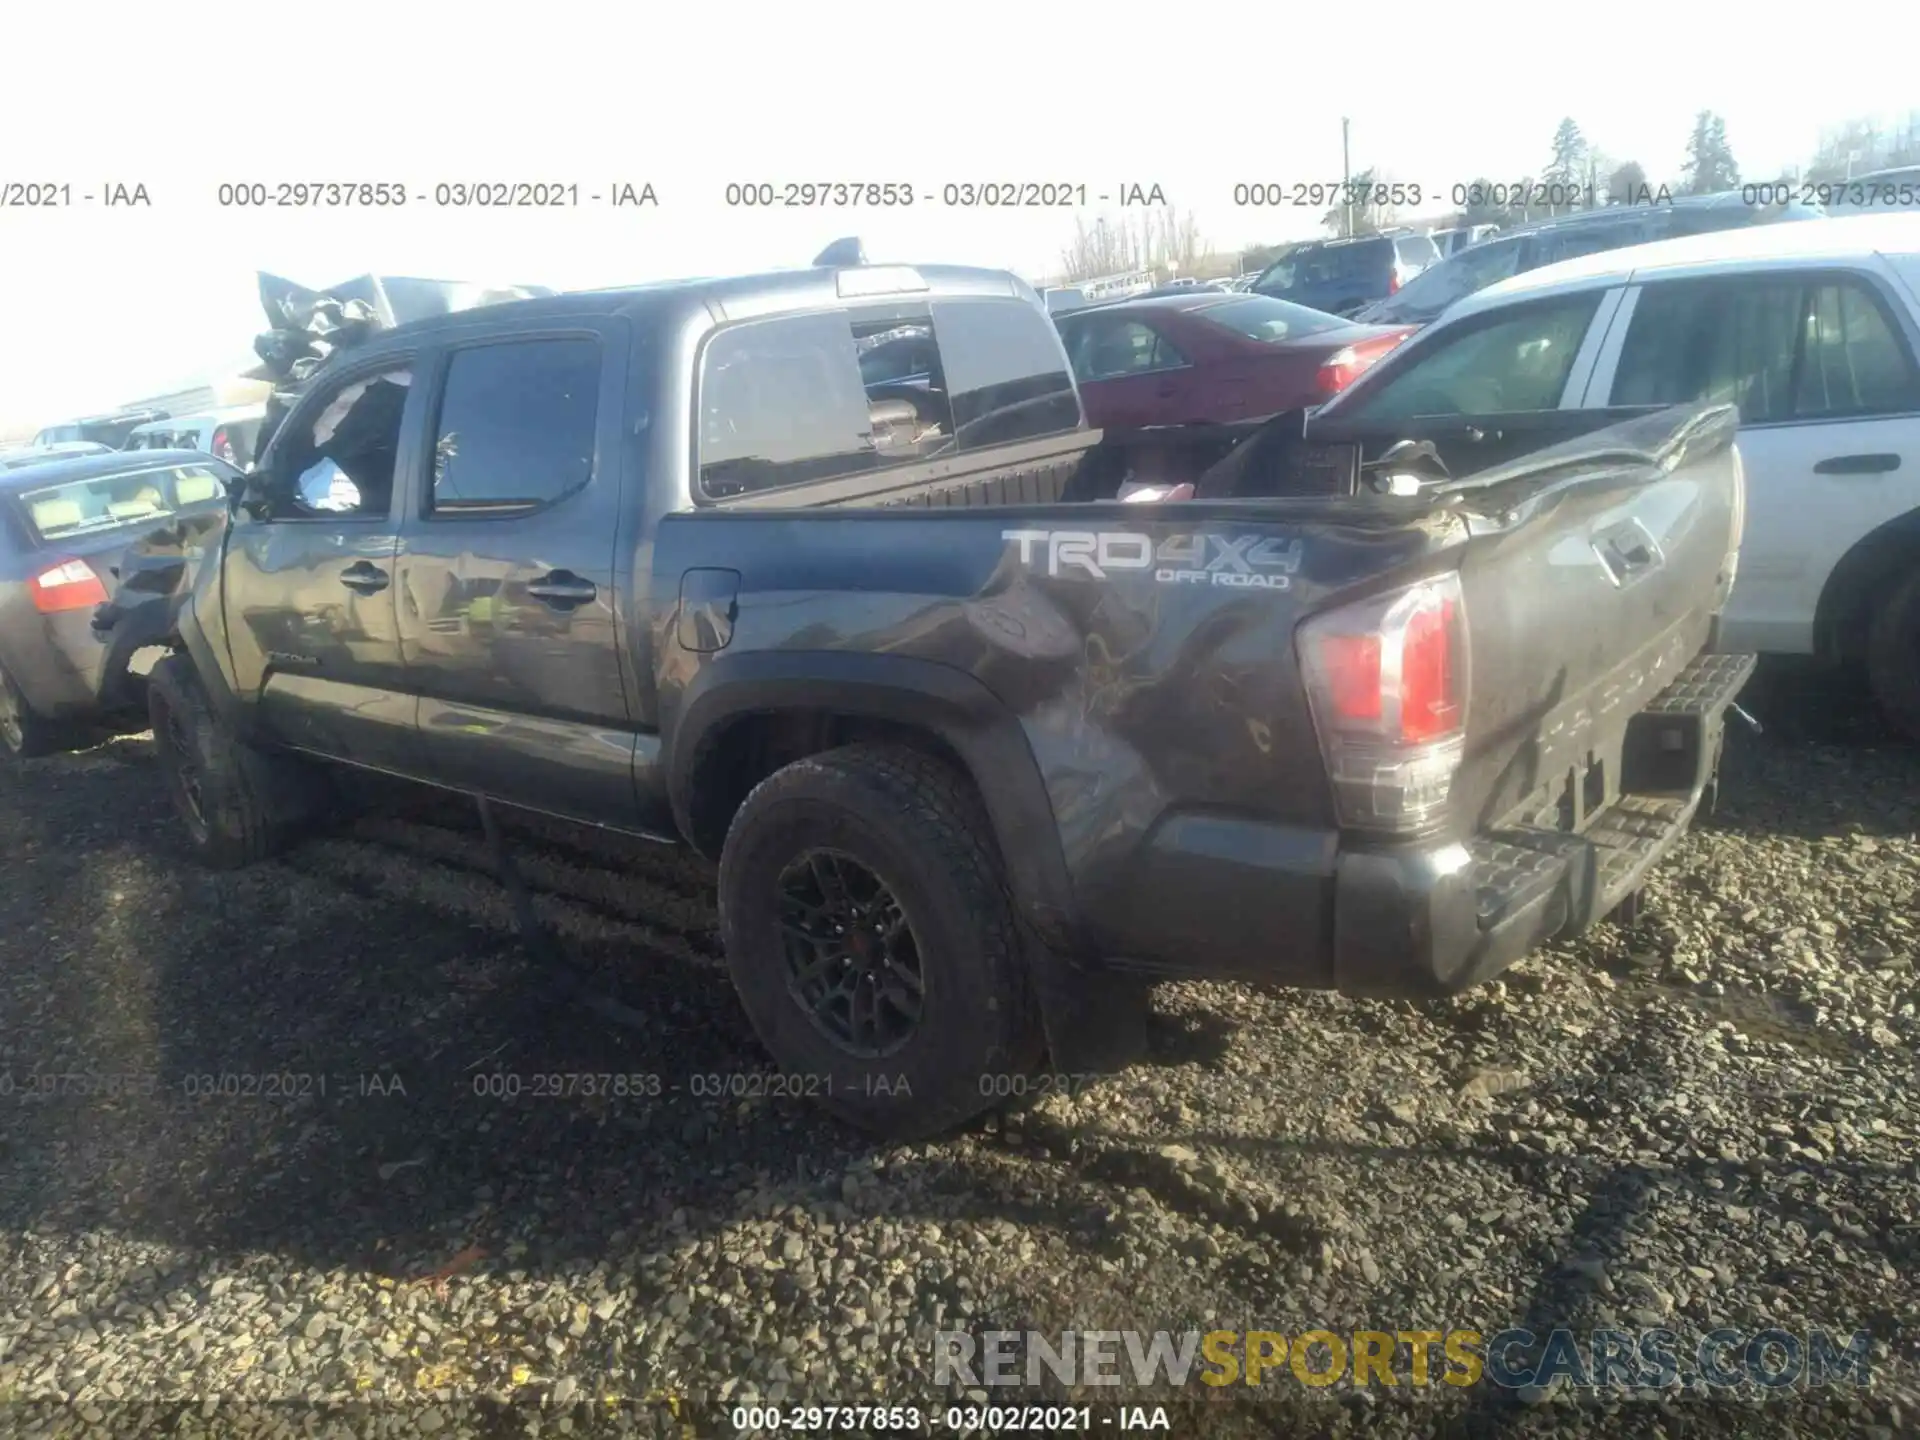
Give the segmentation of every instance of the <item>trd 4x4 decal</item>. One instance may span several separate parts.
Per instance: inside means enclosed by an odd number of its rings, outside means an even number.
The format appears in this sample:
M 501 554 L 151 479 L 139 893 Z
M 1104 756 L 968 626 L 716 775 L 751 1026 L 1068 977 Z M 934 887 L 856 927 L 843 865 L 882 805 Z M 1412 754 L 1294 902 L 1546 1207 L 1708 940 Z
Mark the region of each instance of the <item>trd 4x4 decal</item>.
M 1157 541 L 1146 533 L 1120 531 L 1004 530 L 1001 538 L 1016 545 L 1022 565 L 1043 570 L 1051 578 L 1073 571 L 1104 580 L 1112 572 L 1150 572 L 1157 583 L 1287 590 L 1302 560 L 1302 542 L 1265 535 L 1230 535 L 1207 531 L 1167 536 Z

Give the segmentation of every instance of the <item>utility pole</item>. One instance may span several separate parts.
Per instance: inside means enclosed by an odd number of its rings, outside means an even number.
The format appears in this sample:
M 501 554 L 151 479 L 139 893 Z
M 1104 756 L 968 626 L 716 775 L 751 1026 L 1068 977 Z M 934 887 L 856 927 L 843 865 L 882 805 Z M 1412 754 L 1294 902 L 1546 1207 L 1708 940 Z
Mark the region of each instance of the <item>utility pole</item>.
M 1343 200 L 1346 238 L 1351 238 L 1354 233 L 1353 208 L 1351 192 L 1351 182 L 1349 140 L 1350 120 L 1344 116 L 1341 121 L 1342 127 L 1343 174 Z

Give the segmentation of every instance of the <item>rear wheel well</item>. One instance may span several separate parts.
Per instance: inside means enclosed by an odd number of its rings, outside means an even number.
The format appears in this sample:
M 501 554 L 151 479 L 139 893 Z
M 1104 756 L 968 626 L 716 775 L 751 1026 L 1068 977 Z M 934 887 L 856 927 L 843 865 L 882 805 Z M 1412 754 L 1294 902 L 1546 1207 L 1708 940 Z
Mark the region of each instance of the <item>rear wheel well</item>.
M 1824 585 L 1815 615 L 1814 648 L 1818 657 L 1831 662 L 1859 662 L 1865 658 L 1868 631 L 1875 607 L 1888 590 L 1920 560 L 1920 508 L 1884 524 L 1857 542 L 1843 557 Z
M 979 796 L 971 772 L 954 749 L 935 733 L 922 727 L 865 715 L 817 709 L 752 712 L 729 720 L 701 742 L 687 779 L 688 840 L 706 858 L 717 861 L 735 813 L 756 786 L 784 766 L 811 755 L 859 743 L 893 744 L 927 754 L 952 767 Z

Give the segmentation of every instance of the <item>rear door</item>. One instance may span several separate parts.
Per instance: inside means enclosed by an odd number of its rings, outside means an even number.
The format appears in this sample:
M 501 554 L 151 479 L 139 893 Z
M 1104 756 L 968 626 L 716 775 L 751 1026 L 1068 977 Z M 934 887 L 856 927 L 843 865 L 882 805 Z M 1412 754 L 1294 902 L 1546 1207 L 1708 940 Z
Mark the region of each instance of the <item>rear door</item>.
M 1088 314 L 1060 324 L 1090 426 L 1119 429 L 1187 422 L 1201 417 L 1190 412 L 1195 382 L 1194 364 L 1171 340 L 1141 318 L 1122 312 Z
M 622 679 L 614 574 L 622 482 L 621 403 L 626 371 L 626 322 L 605 317 L 544 331 L 476 329 L 435 357 L 426 397 L 428 455 L 406 497 L 395 574 L 399 642 L 407 686 L 417 697 L 423 773 L 438 783 L 527 806 L 618 824 L 633 819 L 632 760 L 635 738 Z
M 259 719 L 274 737 L 295 748 L 376 768 L 412 773 L 416 768 L 415 707 L 402 678 L 394 594 L 399 479 L 417 461 L 426 418 L 416 384 L 417 356 L 390 353 L 363 359 L 307 394 L 279 429 L 232 525 L 223 572 L 227 629 L 238 691 L 257 702 Z
M 1907 299 L 1875 260 L 1853 268 L 1801 269 L 1660 281 L 1636 287 L 1623 308 L 1624 327 L 1593 375 L 1588 404 L 1630 405 L 1722 400 L 1738 404 L 1742 418 L 1739 445 L 1747 475 L 1747 512 L 1737 580 L 1725 617 L 1727 647 L 1785 653 L 1812 653 L 1819 599 L 1836 566 L 1852 546 L 1879 526 L 1920 506 L 1920 369 L 1915 362 L 1915 322 Z

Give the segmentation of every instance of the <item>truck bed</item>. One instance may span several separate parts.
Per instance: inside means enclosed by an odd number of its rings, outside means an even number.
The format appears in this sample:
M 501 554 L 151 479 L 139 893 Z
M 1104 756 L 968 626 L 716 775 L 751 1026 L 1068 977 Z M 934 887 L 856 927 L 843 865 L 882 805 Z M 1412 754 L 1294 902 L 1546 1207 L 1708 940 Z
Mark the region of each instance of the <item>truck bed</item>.
M 1235 971 L 1363 990 L 1372 982 L 1335 974 L 1331 933 L 1340 921 L 1315 878 L 1372 841 L 1343 833 L 1294 647 L 1300 624 L 1317 614 L 1447 571 L 1460 575 L 1471 653 L 1465 757 L 1451 785 L 1440 839 L 1485 850 L 1475 868 L 1511 868 L 1518 831 L 1574 836 L 1603 870 L 1602 829 L 1691 814 L 1708 737 L 1647 742 L 1640 721 L 1708 646 L 1730 583 L 1740 489 L 1730 407 L 1643 414 L 1518 455 L 1422 495 L 1320 494 L 1146 505 L 1070 497 L 1093 446 L 1037 441 L 1012 463 L 970 473 L 962 463 L 831 484 L 665 517 L 654 562 L 663 587 L 694 568 L 738 573 L 730 638 L 708 668 L 769 651 L 907 656 L 976 678 L 1017 721 L 1043 778 L 1078 910 L 1099 948 L 1174 970 L 1192 964 L 1197 904 Z M 673 614 L 680 594 L 656 587 L 654 613 Z M 1195 852 L 1238 855 L 1233 865 L 1197 864 Z M 669 728 L 679 701 L 669 684 L 660 697 Z M 1300 938 L 1276 958 L 1271 936 Z M 1609 892 L 1605 884 L 1585 886 L 1586 905 Z

